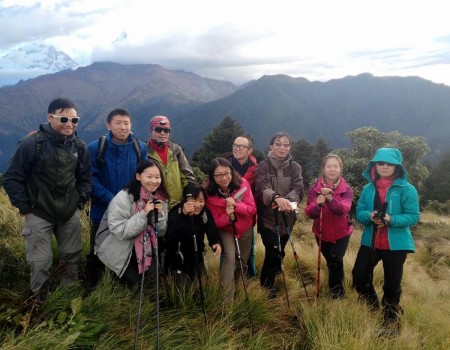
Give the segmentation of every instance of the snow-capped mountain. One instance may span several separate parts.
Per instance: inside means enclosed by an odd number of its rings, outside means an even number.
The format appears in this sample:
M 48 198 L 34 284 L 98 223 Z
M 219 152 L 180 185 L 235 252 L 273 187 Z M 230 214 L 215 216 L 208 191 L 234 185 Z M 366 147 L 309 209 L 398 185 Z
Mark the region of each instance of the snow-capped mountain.
M 76 68 L 79 65 L 69 56 L 65 52 L 56 50 L 54 46 L 36 42 L 20 46 L 10 50 L 0 57 L 0 86 L 15 84 L 20 80 L 24 80 L 36 77 L 45 74 L 54 73 L 63 70 Z

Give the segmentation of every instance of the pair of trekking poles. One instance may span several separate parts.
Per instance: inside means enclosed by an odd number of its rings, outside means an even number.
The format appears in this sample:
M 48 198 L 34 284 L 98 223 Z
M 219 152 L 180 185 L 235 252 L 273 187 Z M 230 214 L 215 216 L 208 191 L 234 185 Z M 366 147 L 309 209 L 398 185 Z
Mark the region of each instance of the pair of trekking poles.
M 150 241 L 150 250 L 155 260 L 156 278 L 156 306 L 157 328 L 157 349 L 160 350 L 160 298 L 159 275 L 159 257 L 158 234 L 158 229 L 157 225 L 158 221 L 158 211 L 155 207 L 153 211 L 154 217 L 154 224 L 155 244 L 153 245 L 151 238 L 151 212 L 148 214 L 147 229 L 143 239 L 143 255 L 144 257 L 142 262 L 143 268 L 140 289 L 137 320 L 134 345 L 134 349 L 136 350 L 138 342 L 140 326 L 141 310 L 143 295 L 145 272 L 144 263 L 145 261 L 146 251 L 148 251 L 148 242 Z M 196 263 L 196 270 L 199 283 L 200 296 L 204 317 L 205 323 L 207 323 L 207 316 L 205 306 L 200 266 L 200 258 L 198 248 L 193 216 L 191 216 L 191 225 L 193 236 L 194 251 Z M 193 197 L 190 193 L 186 196 L 188 201 Z
M 288 292 L 285 275 L 284 268 L 283 259 L 283 255 L 281 241 L 281 233 L 278 215 L 280 210 L 276 207 L 273 211 L 274 213 L 275 225 L 275 229 L 277 237 L 278 258 L 280 259 L 280 267 L 282 275 L 287 304 L 288 308 L 290 308 L 290 304 Z M 296 252 L 293 240 L 286 213 L 281 212 L 282 219 L 287 232 L 288 237 L 293 253 L 294 258 L 296 262 L 297 270 L 301 279 L 305 292 L 306 297 L 309 304 L 310 301 L 305 282 L 303 275 L 300 268 L 299 259 L 297 252 Z
M 157 349 L 160 350 L 160 311 L 159 278 L 159 258 L 158 235 L 158 211 L 156 207 L 154 207 L 153 212 L 149 212 L 147 218 L 147 229 L 143 238 L 143 246 L 142 273 L 139 297 L 138 309 L 134 345 L 134 349 L 137 349 L 140 327 L 141 310 L 143 295 L 145 272 L 145 256 L 152 255 L 155 261 L 156 277 L 156 307 L 157 329 Z M 151 229 L 152 224 L 151 221 L 151 214 L 154 213 L 154 227 L 155 243 L 154 246 L 151 237 L 152 232 Z M 150 240 L 150 251 L 147 247 Z M 156 201 L 154 201 L 155 205 Z

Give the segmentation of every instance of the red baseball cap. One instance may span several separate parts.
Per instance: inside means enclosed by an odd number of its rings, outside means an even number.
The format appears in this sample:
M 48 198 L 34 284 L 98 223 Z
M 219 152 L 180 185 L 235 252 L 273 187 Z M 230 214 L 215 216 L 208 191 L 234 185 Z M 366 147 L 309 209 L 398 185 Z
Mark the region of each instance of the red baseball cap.
M 170 123 L 169 119 L 165 116 L 154 116 L 150 121 L 150 130 L 151 132 L 154 128 L 159 126 L 160 127 L 170 128 Z

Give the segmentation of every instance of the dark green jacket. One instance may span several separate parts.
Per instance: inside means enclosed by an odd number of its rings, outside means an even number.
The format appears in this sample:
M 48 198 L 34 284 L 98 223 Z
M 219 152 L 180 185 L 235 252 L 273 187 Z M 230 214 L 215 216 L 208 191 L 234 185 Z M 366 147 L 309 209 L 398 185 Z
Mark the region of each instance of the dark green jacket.
M 80 207 L 88 200 L 91 189 L 91 174 L 90 155 L 85 143 L 74 134 L 68 137 L 62 137 L 53 131 L 50 124 L 41 124 L 39 132 L 29 134 L 20 140 L 10 160 L 9 166 L 4 175 L 4 187 L 13 205 L 18 208 L 22 215 L 32 213 L 37 216 L 52 223 L 59 223 L 67 221 L 74 213 L 78 207 Z

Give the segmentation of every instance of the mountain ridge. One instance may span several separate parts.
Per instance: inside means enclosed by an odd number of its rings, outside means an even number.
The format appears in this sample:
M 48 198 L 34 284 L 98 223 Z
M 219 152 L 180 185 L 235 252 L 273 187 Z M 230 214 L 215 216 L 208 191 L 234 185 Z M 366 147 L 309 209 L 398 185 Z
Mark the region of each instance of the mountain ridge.
M 335 149 L 351 145 L 345 133 L 362 126 L 374 126 L 383 132 L 396 131 L 409 136 L 424 136 L 430 145 L 434 156 L 450 148 L 450 87 L 417 77 L 376 77 L 369 73 L 321 82 L 283 75 L 267 75 L 238 87 L 230 82 L 204 78 L 193 73 L 180 70 L 168 70 L 156 64 L 126 65 L 110 62 L 98 62 L 88 66 L 46 75 L 20 82 L 13 86 L 0 88 L 0 132 L 1 142 L 0 171 L 6 167 L 6 163 L 18 139 L 46 121 L 45 114 L 49 102 L 56 97 L 68 97 L 76 102 L 81 120 L 77 132 L 88 143 L 106 132 L 106 115 L 114 108 L 124 108 L 129 110 L 133 117 L 133 128 L 140 139 L 145 140 L 149 137 L 148 122 L 153 115 L 164 114 L 171 119 L 173 139 L 184 147 L 187 154 L 191 155 L 200 145 L 204 137 L 226 115 L 230 113 L 254 139 L 255 147 L 264 150 L 267 146 L 270 136 L 277 131 L 288 131 L 294 139 L 304 138 L 313 143 L 321 136 Z

